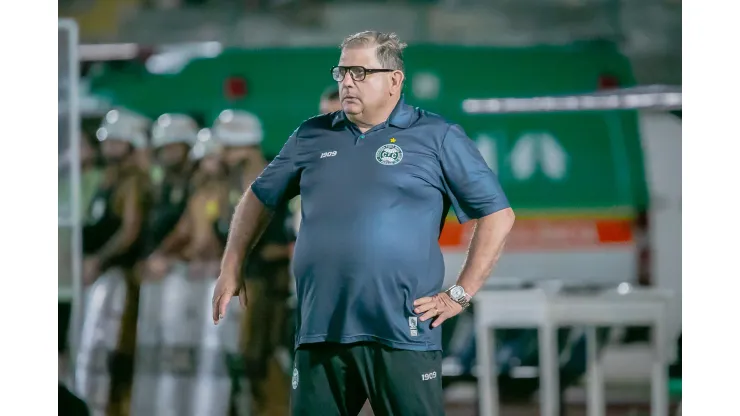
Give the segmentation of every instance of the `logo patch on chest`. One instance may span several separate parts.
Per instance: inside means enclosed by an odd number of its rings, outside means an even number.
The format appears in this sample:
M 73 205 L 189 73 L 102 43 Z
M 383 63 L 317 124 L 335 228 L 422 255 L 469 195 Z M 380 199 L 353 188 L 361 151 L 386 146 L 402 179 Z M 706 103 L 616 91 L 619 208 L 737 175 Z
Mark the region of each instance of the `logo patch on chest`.
M 394 144 L 386 144 L 377 149 L 375 157 L 379 164 L 386 165 L 395 165 L 401 162 L 403 158 L 403 151 L 398 145 Z

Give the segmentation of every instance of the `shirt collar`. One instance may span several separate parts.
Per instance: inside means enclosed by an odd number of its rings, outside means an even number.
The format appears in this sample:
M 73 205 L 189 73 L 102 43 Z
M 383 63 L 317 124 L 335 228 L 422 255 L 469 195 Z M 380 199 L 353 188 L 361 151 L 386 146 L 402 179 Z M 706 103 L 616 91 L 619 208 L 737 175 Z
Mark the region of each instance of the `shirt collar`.
M 384 123 L 400 128 L 409 128 L 413 121 L 415 112 L 412 107 L 406 104 L 403 94 L 399 100 L 399 101 L 386 122 Z M 344 122 L 350 122 L 343 111 L 338 111 L 334 116 L 332 120 L 332 128 Z

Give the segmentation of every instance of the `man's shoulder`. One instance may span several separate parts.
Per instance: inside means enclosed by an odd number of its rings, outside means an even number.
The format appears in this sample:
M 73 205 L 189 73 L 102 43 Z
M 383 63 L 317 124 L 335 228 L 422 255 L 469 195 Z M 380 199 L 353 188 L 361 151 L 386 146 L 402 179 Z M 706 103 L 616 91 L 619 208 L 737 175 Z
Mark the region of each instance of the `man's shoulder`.
M 338 111 L 333 113 L 329 113 L 317 115 L 302 122 L 295 131 L 294 134 L 298 139 L 306 136 L 311 136 L 314 132 L 324 131 L 332 128 L 335 119 L 338 115 Z
M 451 126 L 457 124 L 457 123 L 451 121 L 439 114 L 429 111 L 423 109 L 418 107 L 412 107 L 414 112 L 416 113 L 416 122 L 411 126 L 421 126 L 437 128 L 443 129 L 445 131 Z

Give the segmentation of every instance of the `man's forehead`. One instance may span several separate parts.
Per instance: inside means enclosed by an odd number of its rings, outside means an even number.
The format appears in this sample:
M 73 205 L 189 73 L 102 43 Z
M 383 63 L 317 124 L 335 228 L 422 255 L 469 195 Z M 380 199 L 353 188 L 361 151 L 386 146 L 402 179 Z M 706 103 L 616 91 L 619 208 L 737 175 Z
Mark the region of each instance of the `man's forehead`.
M 346 66 L 362 66 L 370 68 L 376 67 L 379 63 L 377 59 L 376 52 L 377 45 L 367 47 L 361 46 L 344 48 L 340 56 L 339 65 Z

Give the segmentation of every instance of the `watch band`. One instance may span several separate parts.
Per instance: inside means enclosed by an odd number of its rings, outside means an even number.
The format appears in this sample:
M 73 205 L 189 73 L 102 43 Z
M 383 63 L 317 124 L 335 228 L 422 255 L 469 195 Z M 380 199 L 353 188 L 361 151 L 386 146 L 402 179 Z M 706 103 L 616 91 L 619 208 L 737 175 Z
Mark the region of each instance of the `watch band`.
M 463 290 L 463 296 L 456 298 L 452 296 L 451 291 L 455 288 L 460 286 L 456 285 L 453 285 L 444 292 L 455 302 L 462 306 L 463 310 L 469 307 L 470 305 L 470 301 L 471 297 Z

